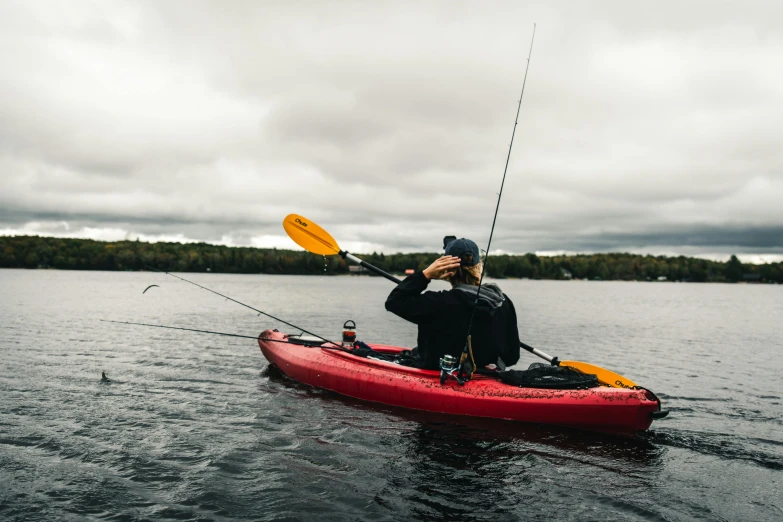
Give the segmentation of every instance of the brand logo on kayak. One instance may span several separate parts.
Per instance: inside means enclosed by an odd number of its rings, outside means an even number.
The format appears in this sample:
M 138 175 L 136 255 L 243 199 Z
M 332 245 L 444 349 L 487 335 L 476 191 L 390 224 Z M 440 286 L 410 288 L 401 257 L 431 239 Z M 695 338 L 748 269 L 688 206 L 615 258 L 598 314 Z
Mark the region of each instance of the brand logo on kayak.
M 624 383 L 620 380 L 616 380 L 615 383 L 618 387 L 629 389 L 634 388 L 631 386 L 629 386 Z
M 308 226 L 307 223 L 304 222 L 298 218 L 296 218 L 295 221 L 297 223 L 304 227 L 306 227 Z

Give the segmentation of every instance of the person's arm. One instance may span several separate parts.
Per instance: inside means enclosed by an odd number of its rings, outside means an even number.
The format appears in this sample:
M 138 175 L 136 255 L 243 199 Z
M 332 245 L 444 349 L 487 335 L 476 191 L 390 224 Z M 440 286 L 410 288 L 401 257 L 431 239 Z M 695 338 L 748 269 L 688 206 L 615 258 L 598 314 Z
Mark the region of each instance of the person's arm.
M 503 351 L 501 354 L 501 358 L 508 367 L 512 366 L 519 361 L 521 351 L 516 311 L 512 301 L 505 295 L 508 316 L 506 323 L 507 330 L 506 337 L 506 343 L 503 347 Z
M 438 311 L 439 294 L 432 292 L 421 294 L 427 287 L 431 279 L 444 279 L 453 275 L 453 271 L 459 264 L 459 259 L 452 256 L 443 256 L 431 264 L 428 268 L 421 272 L 416 272 L 405 279 L 394 288 L 388 297 L 385 304 L 386 309 L 402 318 L 417 324 Z

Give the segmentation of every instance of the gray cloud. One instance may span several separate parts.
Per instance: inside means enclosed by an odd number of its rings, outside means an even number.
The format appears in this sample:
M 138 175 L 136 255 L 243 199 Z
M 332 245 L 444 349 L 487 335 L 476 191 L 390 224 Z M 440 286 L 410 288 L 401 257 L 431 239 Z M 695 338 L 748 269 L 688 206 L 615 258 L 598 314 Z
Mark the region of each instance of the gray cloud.
M 782 9 L 777 2 L 660 2 L 648 5 L 627 2 L 467 3 L 444 2 L 360 3 L 157 2 L 48 5 L 0 0 L 0 64 L 7 73 L 0 83 L 0 231 L 103 237 L 175 238 L 290 247 L 279 223 L 289 211 L 308 215 L 353 248 L 386 250 L 435 250 L 444 234 L 455 233 L 486 242 L 506 157 L 533 21 L 538 21 L 538 32 L 493 247 L 509 252 L 630 250 L 699 253 L 781 253 L 783 242 L 783 159 L 778 141 L 783 132 Z

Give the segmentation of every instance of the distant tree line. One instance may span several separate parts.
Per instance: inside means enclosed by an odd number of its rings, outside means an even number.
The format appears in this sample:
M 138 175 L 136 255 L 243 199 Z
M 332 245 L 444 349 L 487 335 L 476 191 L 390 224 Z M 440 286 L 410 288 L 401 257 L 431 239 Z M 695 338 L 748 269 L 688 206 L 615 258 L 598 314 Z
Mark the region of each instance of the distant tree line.
M 32 236 L 0 236 L 0 268 L 49 268 L 79 270 L 144 270 L 149 267 L 166 271 L 316 275 L 349 273 L 348 263 L 338 256 L 323 257 L 300 251 L 221 246 L 203 243 L 149 243 L 137 241 L 106 242 L 89 240 Z M 695 282 L 783 282 L 783 263 L 744 264 L 734 255 L 726 263 L 682 256 L 674 257 L 612 253 L 551 256 L 538 256 L 534 254 L 491 256 L 487 265 L 487 275 L 496 278 L 621 280 L 659 280 Z M 410 269 L 422 270 L 438 257 L 440 253 L 382 254 L 373 253 L 359 257 L 385 271 L 401 274 Z

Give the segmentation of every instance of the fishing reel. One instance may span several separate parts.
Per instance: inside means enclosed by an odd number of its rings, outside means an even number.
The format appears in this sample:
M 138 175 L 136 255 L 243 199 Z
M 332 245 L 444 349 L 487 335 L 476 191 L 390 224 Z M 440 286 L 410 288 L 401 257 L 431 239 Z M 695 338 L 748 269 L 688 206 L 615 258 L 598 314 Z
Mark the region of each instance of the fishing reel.
M 454 378 L 460 386 L 464 385 L 466 381 L 459 376 L 460 366 L 459 360 L 455 357 L 451 355 L 445 355 L 440 360 L 440 384 L 443 385 L 450 378 Z

